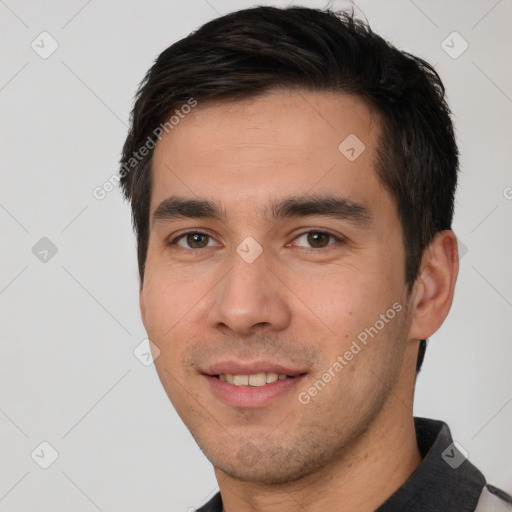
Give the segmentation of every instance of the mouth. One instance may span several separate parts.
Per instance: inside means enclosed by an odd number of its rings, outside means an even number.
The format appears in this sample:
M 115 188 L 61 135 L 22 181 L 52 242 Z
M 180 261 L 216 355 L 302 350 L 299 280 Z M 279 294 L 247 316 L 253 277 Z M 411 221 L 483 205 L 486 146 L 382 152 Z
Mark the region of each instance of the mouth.
M 221 381 L 238 386 L 242 386 L 259 387 L 274 383 L 279 380 L 282 380 L 295 378 L 297 377 L 285 374 L 280 374 L 273 372 L 262 372 L 260 373 L 255 373 L 250 375 L 240 374 L 219 374 L 213 376 Z
M 202 372 L 207 381 L 214 396 L 227 405 L 240 408 L 251 408 L 262 407 L 269 404 L 275 399 L 289 393 L 301 383 L 308 372 L 270 363 L 264 364 L 245 364 L 225 363 L 211 367 L 207 372 Z

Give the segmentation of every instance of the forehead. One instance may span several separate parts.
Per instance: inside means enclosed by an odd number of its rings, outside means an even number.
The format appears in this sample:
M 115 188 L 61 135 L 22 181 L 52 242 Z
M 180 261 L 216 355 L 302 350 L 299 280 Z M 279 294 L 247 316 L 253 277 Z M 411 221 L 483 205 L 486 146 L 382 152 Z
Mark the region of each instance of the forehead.
M 164 133 L 153 154 L 153 185 L 151 203 L 152 211 L 171 194 L 213 199 L 222 203 L 226 211 L 260 211 L 265 199 L 312 194 L 332 194 L 337 191 L 340 195 L 357 203 L 378 205 L 391 201 L 375 173 L 376 149 L 380 128 L 378 117 L 360 98 L 339 93 L 280 90 L 242 101 L 199 105 L 180 120 L 169 133 Z

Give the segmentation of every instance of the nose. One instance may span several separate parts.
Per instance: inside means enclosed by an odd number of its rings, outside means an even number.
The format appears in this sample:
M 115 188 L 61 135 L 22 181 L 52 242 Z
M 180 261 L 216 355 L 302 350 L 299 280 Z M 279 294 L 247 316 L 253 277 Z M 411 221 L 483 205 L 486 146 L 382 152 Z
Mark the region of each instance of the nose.
M 249 263 L 237 254 L 233 253 L 231 269 L 215 289 L 215 294 L 213 302 L 208 314 L 208 322 L 211 327 L 234 333 L 240 336 L 245 336 L 256 332 L 261 329 L 273 331 L 287 328 L 291 321 L 291 309 L 289 305 L 289 294 L 285 285 L 276 275 L 275 270 L 270 270 L 264 251 L 256 260 Z

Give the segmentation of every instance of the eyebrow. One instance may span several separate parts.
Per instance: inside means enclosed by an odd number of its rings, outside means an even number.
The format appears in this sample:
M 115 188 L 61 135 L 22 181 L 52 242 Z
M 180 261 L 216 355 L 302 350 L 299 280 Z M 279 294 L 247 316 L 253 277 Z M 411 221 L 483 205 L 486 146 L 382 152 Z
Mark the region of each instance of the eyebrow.
M 306 196 L 294 196 L 270 201 L 265 210 L 265 219 L 272 221 L 278 221 L 287 218 L 315 216 L 320 216 L 347 221 L 361 228 L 369 228 L 373 219 L 372 212 L 364 205 L 340 196 L 322 195 L 308 195 Z M 153 213 L 152 222 L 154 223 L 186 218 L 199 219 L 210 219 L 225 222 L 226 218 L 225 210 L 215 202 L 205 199 L 199 199 L 176 196 L 171 196 L 160 203 Z

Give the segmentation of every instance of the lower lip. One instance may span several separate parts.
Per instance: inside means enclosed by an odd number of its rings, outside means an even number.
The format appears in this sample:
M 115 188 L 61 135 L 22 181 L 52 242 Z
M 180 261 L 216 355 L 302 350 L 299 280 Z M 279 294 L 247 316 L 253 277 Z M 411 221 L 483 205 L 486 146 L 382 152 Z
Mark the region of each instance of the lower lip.
M 302 383 L 305 375 L 302 375 L 277 381 L 261 386 L 238 386 L 222 381 L 216 377 L 208 375 L 203 375 L 209 383 L 214 394 L 224 402 L 234 407 L 245 408 L 254 408 L 263 407 L 279 396 L 283 395 L 290 392 Z

